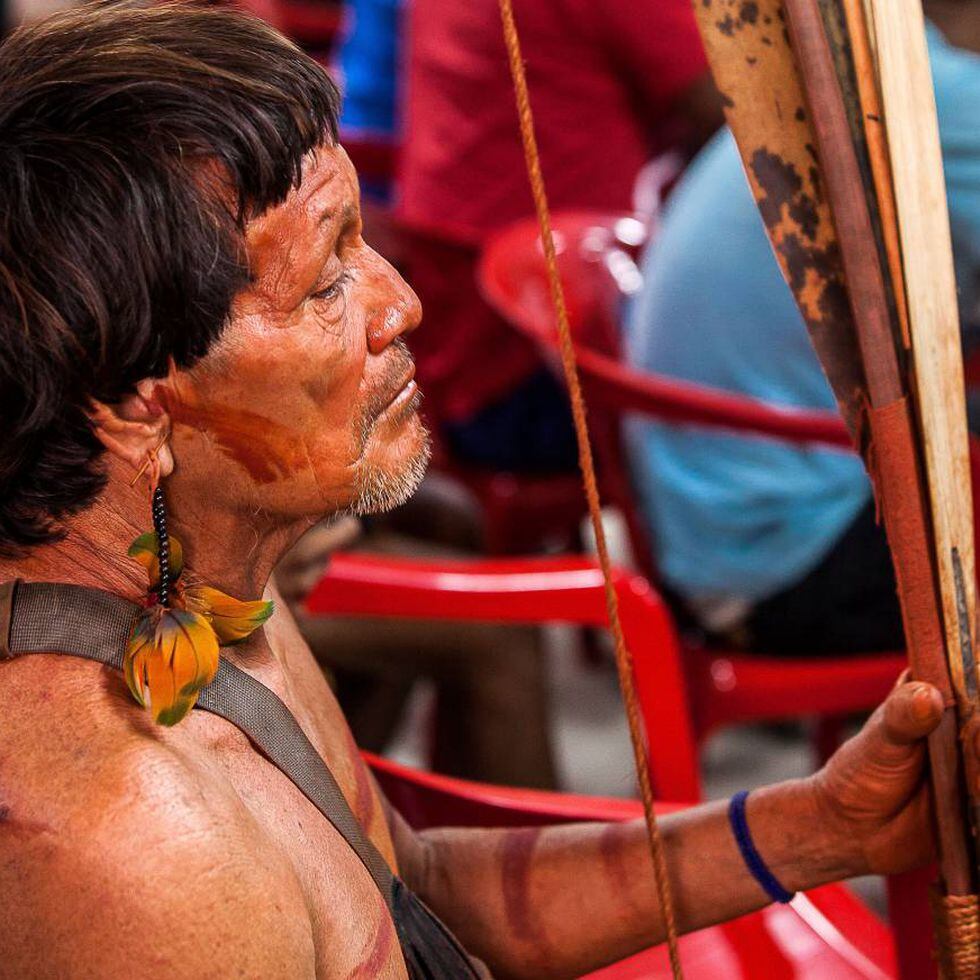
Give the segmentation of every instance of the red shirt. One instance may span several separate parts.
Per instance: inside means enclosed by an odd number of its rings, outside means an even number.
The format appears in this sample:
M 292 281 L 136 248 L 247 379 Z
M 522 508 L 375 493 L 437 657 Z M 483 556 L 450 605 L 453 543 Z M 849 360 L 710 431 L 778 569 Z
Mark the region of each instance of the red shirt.
M 671 146 L 672 106 L 680 93 L 708 69 L 689 0 L 521 0 L 515 3 L 546 186 L 553 208 L 630 209 L 635 178 L 648 159 Z M 486 233 L 533 212 L 497 0 L 412 0 L 409 7 L 405 143 L 401 159 L 399 211 L 407 223 L 478 245 Z M 530 345 L 481 307 L 465 277 L 473 274 L 461 256 L 460 262 L 428 261 L 422 255 L 407 270 L 427 309 L 427 325 L 413 337 L 423 389 L 436 399 L 437 415 L 464 416 L 508 391 L 534 371 L 539 363 Z

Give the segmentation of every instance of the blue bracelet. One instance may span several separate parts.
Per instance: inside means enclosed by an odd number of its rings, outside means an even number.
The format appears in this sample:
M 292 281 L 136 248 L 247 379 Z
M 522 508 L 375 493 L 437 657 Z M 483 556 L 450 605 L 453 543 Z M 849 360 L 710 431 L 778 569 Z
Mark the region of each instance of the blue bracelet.
M 751 837 L 746 818 L 746 803 L 748 791 L 741 791 L 732 797 L 729 804 L 728 814 L 733 833 L 744 861 L 750 872 L 769 897 L 774 901 L 785 904 L 791 902 L 795 895 L 786 890 L 772 873 L 756 849 Z

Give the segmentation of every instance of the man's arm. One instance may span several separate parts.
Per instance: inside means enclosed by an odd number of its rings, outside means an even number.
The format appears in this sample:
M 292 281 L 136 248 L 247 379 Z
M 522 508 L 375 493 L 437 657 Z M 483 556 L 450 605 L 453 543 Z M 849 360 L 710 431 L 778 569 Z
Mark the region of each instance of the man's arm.
M 583 825 L 521 830 L 440 830 L 414 835 L 396 821 L 395 839 L 404 876 L 473 954 L 482 958 L 499 977 L 565 977 L 581 975 L 663 940 L 664 925 L 654 888 L 645 828 L 640 822 L 616 825 Z M 845 746 L 818 776 L 757 791 L 748 799 L 748 821 L 757 848 L 784 887 L 797 891 L 868 871 L 893 872 L 922 863 L 930 857 L 927 800 L 921 781 L 923 750 L 917 741 L 936 725 L 942 708 L 935 691 L 922 685 L 906 684 L 898 688 L 857 737 Z M 745 867 L 729 826 L 725 803 L 713 803 L 664 817 L 661 823 L 680 931 L 690 931 L 755 910 L 769 901 Z

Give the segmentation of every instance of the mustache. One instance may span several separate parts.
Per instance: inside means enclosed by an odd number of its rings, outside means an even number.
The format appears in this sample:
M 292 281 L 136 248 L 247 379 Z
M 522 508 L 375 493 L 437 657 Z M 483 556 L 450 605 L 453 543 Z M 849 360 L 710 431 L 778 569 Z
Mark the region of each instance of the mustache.
M 403 386 L 406 378 L 414 366 L 414 360 L 403 338 L 398 337 L 388 347 L 387 361 L 383 370 L 382 380 L 377 389 L 365 402 L 361 423 L 362 432 L 366 435 L 374 425 L 381 414 L 391 403 Z

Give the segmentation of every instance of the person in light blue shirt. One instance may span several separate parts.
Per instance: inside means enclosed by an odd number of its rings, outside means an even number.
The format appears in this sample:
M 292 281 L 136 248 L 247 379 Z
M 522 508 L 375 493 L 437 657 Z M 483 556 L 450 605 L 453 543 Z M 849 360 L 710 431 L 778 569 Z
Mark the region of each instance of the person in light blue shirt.
M 663 580 L 708 632 L 740 640 L 758 650 L 799 654 L 855 652 L 901 646 L 902 636 L 893 572 L 882 532 L 876 527 L 870 484 L 856 455 L 631 420 L 626 431 L 635 480 L 652 535 Z M 726 128 L 702 151 L 671 198 L 660 232 L 644 259 L 644 287 L 630 314 L 626 342 L 629 358 L 639 368 L 754 397 L 775 404 L 835 411 L 835 402 L 790 291 L 779 270 L 747 183 L 732 134 Z M 928 29 L 965 333 L 975 332 L 980 246 L 980 55 L 954 46 L 931 24 Z M 956 4 L 972 22 L 977 21 L 977 2 Z M 942 25 L 953 37 L 958 22 Z

